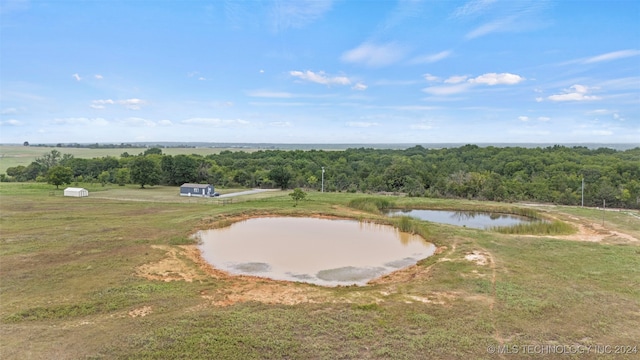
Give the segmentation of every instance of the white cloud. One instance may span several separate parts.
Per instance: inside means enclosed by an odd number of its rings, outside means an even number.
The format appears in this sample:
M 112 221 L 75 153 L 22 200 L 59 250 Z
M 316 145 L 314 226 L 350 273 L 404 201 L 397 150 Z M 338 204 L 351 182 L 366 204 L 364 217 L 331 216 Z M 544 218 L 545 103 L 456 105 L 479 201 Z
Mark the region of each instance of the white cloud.
M 600 100 L 601 97 L 593 95 L 586 95 L 591 90 L 587 86 L 575 84 L 568 89 L 564 89 L 564 93 L 552 95 L 547 97 L 548 100 L 559 102 L 566 101 L 585 101 Z
M 250 125 L 249 121 L 239 119 L 231 120 L 215 118 L 192 118 L 186 119 L 181 121 L 181 123 L 189 125 L 206 125 L 218 127 L 230 127 Z
M 628 49 L 630 50 L 624 50 L 612 52 L 607 53 L 588 58 L 582 61 L 585 64 L 601 62 L 615 60 L 628 57 L 636 56 L 640 55 L 640 50 L 634 50 Z
M 160 126 L 171 126 L 174 124 L 169 120 L 161 120 L 156 123 Z
M 525 80 L 524 78 L 518 75 L 507 73 L 488 73 L 469 80 L 470 83 L 484 84 L 492 86 L 500 84 L 507 85 L 513 85 L 521 82 Z
M 104 78 L 103 76 L 99 74 L 95 74 L 94 77 L 94 78 L 98 80 L 102 80 Z
M 447 86 L 435 86 L 424 88 L 423 91 L 432 95 L 441 96 L 457 94 L 464 92 L 470 89 L 471 85 L 467 83 L 458 84 Z
M 134 98 L 130 99 L 120 100 L 117 103 L 122 105 L 131 110 L 139 110 L 141 106 L 146 104 L 146 101 L 140 99 Z
M 435 76 L 431 74 L 428 73 L 423 75 L 424 79 L 429 82 L 436 82 L 440 80 L 439 77 Z
M 464 82 L 467 80 L 468 76 L 464 75 L 460 75 L 462 76 L 452 76 L 443 81 L 445 82 L 443 83 L 452 84 L 456 84 Z
M 525 122 L 527 122 L 529 119 L 529 117 L 525 116 L 520 116 L 519 115 L 518 120 Z
M 294 77 L 307 81 L 325 85 L 347 85 L 351 84 L 350 78 L 343 76 L 338 76 L 332 77 L 328 76 L 322 71 L 317 73 L 308 70 L 304 72 L 298 71 L 290 71 L 289 74 Z
M 77 81 L 81 81 L 82 79 L 79 75 L 78 73 L 74 73 L 76 74 L 72 74 L 72 77 Z
M 432 63 L 437 62 L 444 59 L 448 57 L 452 54 L 452 51 L 448 50 L 434 54 L 430 54 L 421 56 L 419 56 L 411 60 L 412 65 L 413 64 L 419 64 Z
M 15 119 L 10 119 L 6 120 L 0 120 L 0 126 L 19 126 L 23 124 L 19 121 Z
M 542 116 L 537 118 L 539 122 L 540 121 L 543 122 L 547 122 L 551 120 L 551 118 L 549 117 Z
M 365 90 L 369 87 L 368 86 L 362 83 L 357 83 L 351 88 L 354 90 L 364 91 Z
M 518 75 L 507 73 L 487 73 L 477 77 L 469 79 L 467 75 L 458 75 L 449 77 L 442 82 L 445 84 L 452 84 L 450 85 L 441 85 L 424 88 L 423 91 L 430 94 L 438 96 L 444 96 L 458 94 L 470 90 L 473 86 L 480 85 L 487 85 L 491 86 L 498 85 L 513 85 L 525 80 L 524 78 Z M 428 74 L 430 79 L 436 80 L 439 79 Z
M 291 127 L 292 125 L 290 122 L 286 121 L 278 121 L 274 122 L 270 122 L 269 125 L 275 127 Z
M 379 126 L 379 123 L 375 122 L 364 122 L 360 121 L 358 122 L 348 122 L 345 124 L 349 127 L 365 128 Z
M 359 46 L 344 53 L 341 57 L 342 61 L 350 63 L 359 63 L 371 67 L 383 67 L 394 63 L 404 58 L 406 52 L 405 48 L 395 43 L 380 44 L 364 43 Z
M 119 100 L 115 101 L 111 99 L 105 99 L 93 100 L 90 106 L 91 108 L 100 110 L 105 109 L 107 105 L 111 105 L 118 104 L 123 106 L 128 109 L 133 110 L 140 110 L 141 106 L 146 104 L 147 102 L 144 100 L 133 98 L 129 99 Z
M 71 125 L 76 126 L 80 125 L 87 126 L 108 126 L 109 122 L 103 118 L 97 118 L 75 117 L 71 117 L 67 118 L 57 118 L 53 120 L 53 124 L 60 125 Z

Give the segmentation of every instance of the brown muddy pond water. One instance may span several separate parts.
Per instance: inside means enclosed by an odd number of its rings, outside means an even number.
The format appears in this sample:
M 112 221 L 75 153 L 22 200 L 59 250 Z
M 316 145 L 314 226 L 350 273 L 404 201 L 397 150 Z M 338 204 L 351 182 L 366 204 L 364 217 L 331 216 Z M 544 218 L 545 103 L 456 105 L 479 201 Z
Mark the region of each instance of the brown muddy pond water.
M 214 267 L 232 274 L 250 275 L 280 280 L 304 282 L 325 286 L 352 285 L 363 285 L 373 279 L 415 264 L 420 260 L 433 255 L 436 246 L 425 241 L 422 237 L 402 232 L 391 226 L 351 220 L 336 220 L 313 218 L 276 217 L 250 219 L 236 223 L 228 227 L 219 229 L 200 231 L 197 235 L 200 241 L 199 248 L 204 259 Z

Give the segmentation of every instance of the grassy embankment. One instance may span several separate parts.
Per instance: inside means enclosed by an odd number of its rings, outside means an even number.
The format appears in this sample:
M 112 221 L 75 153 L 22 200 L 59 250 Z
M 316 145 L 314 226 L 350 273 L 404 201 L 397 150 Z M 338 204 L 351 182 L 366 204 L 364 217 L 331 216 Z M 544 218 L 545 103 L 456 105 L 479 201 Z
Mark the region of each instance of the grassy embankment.
M 49 185 L 0 183 L 0 359 L 48 358 L 191 358 L 496 358 L 485 350 L 492 344 L 639 345 L 640 331 L 640 245 L 611 235 L 599 243 L 562 240 L 546 237 L 503 234 L 409 220 L 412 227 L 440 247 L 443 252 L 420 262 L 415 272 L 395 280 L 364 287 L 323 288 L 305 284 L 272 285 L 268 280 L 251 283 L 232 278 L 210 278 L 200 267 L 179 253 L 174 260 L 198 276 L 192 282 L 148 280 L 137 275 L 141 265 L 167 260 L 167 249 L 178 251 L 196 229 L 215 225 L 218 221 L 255 214 L 328 215 L 387 221 L 368 204 L 353 210 L 349 201 L 365 197 L 357 194 L 312 193 L 295 208 L 286 191 L 254 195 L 223 205 L 212 199 L 188 199 L 177 197 L 177 188 L 153 187 L 148 189 L 90 186 L 90 198 L 64 198 Z M 513 205 L 448 200 L 381 197 L 399 207 L 512 211 Z M 219 307 L 212 302 L 235 291 L 248 292 L 264 288 L 288 290 L 298 296 L 313 294 L 312 301 L 247 301 Z M 583 224 L 602 222 L 602 213 L 593 209 L 550 207 L 536 210 L 542 216 Z M 640 238 L 640 220 L 623 213 L 606 214 L 603 230 L 614 230 Z M 486 265 L 464 259 L 471 252 L 484 256 Z M 137 310 L 148 315 L 135 317 Z

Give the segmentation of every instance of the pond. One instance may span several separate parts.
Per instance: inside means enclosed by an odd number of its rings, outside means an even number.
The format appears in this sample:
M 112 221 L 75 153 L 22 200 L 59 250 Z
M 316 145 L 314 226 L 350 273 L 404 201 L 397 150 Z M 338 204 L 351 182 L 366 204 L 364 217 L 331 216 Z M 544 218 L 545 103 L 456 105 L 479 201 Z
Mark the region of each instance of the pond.
M 422 220 L 453 225 L 461 226 L 478 229 L 488 229 L 492 227 L 514 226 L 519 224 L 540 221 L 540 220 L 533 219 L 521 216 L 488 212 L 466 211 L 423 210 L 390 210 L 387 214 L 391 216 L 408 216 Z
M 402 232 L 391 226 L 353 220 L 340 220 L 313 218 L 275 217 L 264 217 L 242 221 L 225 228 L 201 231 L 197 235 L 200 240 L 199 248 L 204 259 L 214 267 L 232 274 L 250 275 L 280 280 L 304 282 L 325 286 L 352 285 L 365 285 L 368 281 L 415 264 L 420 260 L 433 255 L 436 247 L 417 235 Z

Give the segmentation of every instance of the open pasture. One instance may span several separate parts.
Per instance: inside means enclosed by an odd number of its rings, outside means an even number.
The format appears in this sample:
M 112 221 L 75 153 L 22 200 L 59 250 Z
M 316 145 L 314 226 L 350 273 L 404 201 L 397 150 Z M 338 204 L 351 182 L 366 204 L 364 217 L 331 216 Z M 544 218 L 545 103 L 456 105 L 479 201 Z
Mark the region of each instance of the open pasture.
M 399 225 L 381 214 L 350 207 L 349 202 L 370 195 L 312 192 L 296 207 L 286 191 L 255 194 L 222 204 L 213 199 L 180 198 L 174 187 L 127 187 L 88 185 L 89 198 L 64 198 L 48 184 L 1 183 L 0 196 L 0 359 L 111 359 L 222 358 L 226 359 L 389 358 L 417 359 L 430 358 L 501 358 L 488 350 L 503 346 L 522 348 L 529 345 L 548 346 L 560 345 L 592 350 L 580 357 L 596 358 L 595 345 L 640 347 L 640 226 L 637 212 L 603 212 L 592 209 L 382 196 L 399 207 L 474 210 L 481 208 L 509 212 L 514 208 L 536 209 L 540 216 L 569 223 L 576 230 L 570 235 L 514 235 L 408 220 L 410 228 L 437 246 L 436 254 L 411 267 L 376 280 L 364 287 L 324 287 L 243 276 L 233 277 L 205 265 L 190 235 L 200 229 L 220 227 L 248 217 L 274 215 L 347 218 Z M 637 353 L 616 355 L 623 358 L 636 358 Z M 566 358 L 566 354 L 549 354 L 553 357 Z

